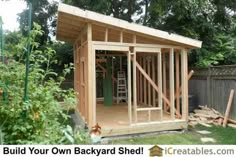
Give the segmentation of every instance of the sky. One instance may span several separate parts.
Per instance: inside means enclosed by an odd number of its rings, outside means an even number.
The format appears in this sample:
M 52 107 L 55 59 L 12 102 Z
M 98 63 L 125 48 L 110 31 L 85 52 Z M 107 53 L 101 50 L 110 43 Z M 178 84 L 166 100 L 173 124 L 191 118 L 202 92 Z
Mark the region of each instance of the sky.
M 8 30 L 12 31 L 20 29 L 19 28 L 19 23 L 17 21 L 17 14 L 21 12 L 25 9 L 27 8 L 26 3 L 22 0 L 3 0 L 5 1 L 0 0 L 0 16 L 2 17 L 4 25 L 3 26 L 4 30 Z

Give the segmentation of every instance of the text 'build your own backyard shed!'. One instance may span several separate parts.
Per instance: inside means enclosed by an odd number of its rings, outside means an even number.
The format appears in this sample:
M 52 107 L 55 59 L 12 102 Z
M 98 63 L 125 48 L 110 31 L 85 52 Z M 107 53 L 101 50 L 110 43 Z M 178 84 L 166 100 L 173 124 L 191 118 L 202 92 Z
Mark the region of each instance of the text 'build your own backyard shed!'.
M 58 12 L 57 31 L 57 39 L 62 41 L 69 42 L 74 44 L 74 62 L 75 66 L 74 79 L 74 86 L 79 101 L 76 112 L 79 119 L 90 127 L 98 123 L 102 129 L 102 136 L 107 136 L 148 132 L 166 130 L 183 129 L 187 127 L 188 107 L 188 76 L 187 51 L 191 49 L 200 48 L 203 42 L 197 40 L 135 24 L 118 19 L 75 7 L 63 4 L 59 4 Z M 101 88 L 102 88 L 102 99 L 98 94 Z M 102 87 L 97 84 L 102 82 Z

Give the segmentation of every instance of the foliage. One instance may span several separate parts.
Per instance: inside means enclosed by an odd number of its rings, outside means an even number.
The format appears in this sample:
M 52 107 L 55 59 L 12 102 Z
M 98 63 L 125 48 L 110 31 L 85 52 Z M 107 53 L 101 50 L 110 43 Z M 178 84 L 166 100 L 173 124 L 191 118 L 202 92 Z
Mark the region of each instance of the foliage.
M 60 85 L 65 78 L 65 76 L 73 70 L 73 66 L 71 65 L 66 67 L 63 71 L 63 75 L 59 76 L 50 68 L 52 64 L 58 62 L 54 59 L 55 51 L 50 48 L 48 48 L 43 51 L 37 49 L 39 44 L 33 40 L 42 33 L 39 25 L 35 25 L 35 29 L 31 33 L 30 42 L 31 40 L 32 50 L 30 56 L 30 71 L 28 87 L 29 91 L 28 95 L 29 99 L 27 102 L 23 102 L 23 91 L 24 87 L 25 65 L 20 62 L 20 61 L 24 60 L 24 52 L 27 39 L 22 39 L 20 43 L 16 47 L 21 51 L 18 51 L 19 55 L 18 61 L 14 60 L 11 60 L 8 65 L 0 64 L 0 69 L 1 73 L 0 78 L 0 90 L 7 86 L 8 94 L 8 103 L 4 102 L 1 98 L 0 103 L 0 123 L 1 129 L 5 134 L 4 139 L 7 144 L 28 144 L 32 143 L 55 144 L 59 142 L 59 141 L 64 135 L 62 130 L 65 128 L 66 122 L 69 117 L 64 111 L 60 101 L 64 102 L 72 107 L 74 107 L 76 103 L 75 93 L 72 89 L 66 90 L 61 89 Z
M 67 124 L 66 128 L 63 129 L 64 136 L 59 142 L 59 143 L 74 144 L 87 144 L 92 142 L 88 139 L 89 133 L 87 132 L 88 133 L 83 132 L 83 130 L 81 129 L 73 131 L 72 127 L 68 125 Z

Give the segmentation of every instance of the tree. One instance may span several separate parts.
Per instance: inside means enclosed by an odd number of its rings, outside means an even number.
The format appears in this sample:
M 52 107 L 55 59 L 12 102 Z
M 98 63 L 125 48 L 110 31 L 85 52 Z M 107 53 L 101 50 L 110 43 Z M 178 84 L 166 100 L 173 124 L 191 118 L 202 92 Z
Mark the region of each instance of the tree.
M 55 29 L 55 16 L 57 9 L 57 3 L 53 1 L 51 4 L 48 0 L 39 0 L 41 1 L 33 0 L 25 0 L 27 3 L 28 5 L 30 1 L 32 4 L 33 11 L 32 20 L 33 21 L 40 24 L 44 33 L 43 36 L 38 37 L 37 41 L 38 40 L 40 44 L 41 45 L 45 44 L 48 41 L 50 41 L 50 35 L 49 37 L 50 32 L 50 28 L 51 30 Z M 27 34 L 28 24 L 28 9 L 25 9 L 24 11 L 18 14 L 19 16 L 18 20 L 20 24 L 20 30 L 22 31 L 23 35 L 25 35 Z

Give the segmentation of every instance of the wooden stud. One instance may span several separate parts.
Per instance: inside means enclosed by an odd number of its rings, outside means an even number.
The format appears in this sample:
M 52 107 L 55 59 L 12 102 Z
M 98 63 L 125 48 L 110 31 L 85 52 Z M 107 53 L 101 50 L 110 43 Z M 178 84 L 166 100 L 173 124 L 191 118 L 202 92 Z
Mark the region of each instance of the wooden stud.
M 143 94 L 143 82 L 144 84 L 143 79 L 141 72 L 139 72 L 140 74 L 140 103 L 144 103 Z M 141 55 L 140 60 L 140 64 L 143 65 L 143 60 L 141 59 L 143 59 Z
M 132 122 L 132 111 L 131 96 L 131 58 L 130 51 L 128 51 L 127 56 L 128 54 L 127 59 L 127 65 L 128 79 L 128 113 L 129 123 L 131 126 Z
M 223 127 L 226 127 L 229 116 L 232 103 L 234 95 L 234 92 L 236 91 L 232 90 L 231 90 L 228 102 L 227 107 L 225 113 L 225 115 L 223 123 Z
M 146 83 L 147 81 L 144 76 L 143 80 L 144 82 L 144 104 L 147 105 L 147 90 Z M 144 55 L 143 62 L 143 68 L 145 72 L 146 70 L 146 59 Z
M 121 31 L 120 34 L 120 43 L 123 43 L 123 31 Z
M 162 93 L 163 95 L 162 90 L 162 54 L 160 53 L 158 53 L 157 61 L 158 67 L 157 65 L 158 69 L 157 71 L 158 75 L 158 84 L 159 88 L 158 95 L 158 107 L 161 108 L 160 113 L 160 118 L 161 122 L 163 118 L 163 113 L 162 98 L 163 97 Z
M 174 48 L 170 49 L 169 58 L 169 72 L 170 88 L 170 103 L 171 103 L 170 107 L 171 119 L 174 120 L 175 118 L 175 103 L 174 99 L 175 95 L 174 80 L 174 49 L 172 49 Z
M 163 67 L 163 92 L 165 96 L 167 95 L 166 80 L 166 54 L 164 53 L 162 53 L 162 57 Z M 167 105 L 165 101 L 164 104 L 164 111 L 167 112 Z
M 187 65 L 188 67 L 187 60 L 187 51 L 186 49 L 182 49 L 181 52 L 181 74 L 182 90 L 182 117 L 184 120 L 188 120 L 188 75 L 187 77 L 188 73 L 188 69 Z
M 179 113 L 180 111 L 180 87 L 179 72 L 180 72 L 179 69 L 180 71 L 179 66 L 179 52 L 176 52 L 175 57 L 176 55 L 176 64 L 175 62 L 176 66 L 176 71 L 175 69 L 176 73 L 176 95 L 175 93 L 176 101 L 176 108 Z
M 155 70 L 155 57 L 152 57 L 152 78 L 154 81 L 155 83 L 155 73 L 156 75 Z M 153 97 L 152 95 L 153 99 L 153 105 L 155 108 L 156 104 L 156 93 L 154 88 L 153 87 L 152 93 Z
M 136 74 L 137 76 L 136 71 L 136 52 L 134 48 L 133 54 L 134 52 L 133 56 L 133 60 L 132 58 L 133 62 L 133 99 L 134 113 L 134 122 L 137 123 L 137 85 Z
M 109 31 L 108 28 L 106 28 L 105 33 L 105 37 L 104 41 L 107 42 L 108 42 L 109 38 L 108 40 L 108 36 L 109 32 L 107 31 Z
M 148 83 L 148 105 L 151 106 L 151 86 L 149 82 Z M 148 66 L 148 74 L 151 78 L 150 72 L 150 68 L 151 64 L 150 66 L 151 62 L 150 59 L 148 62 L 147 60 Z

